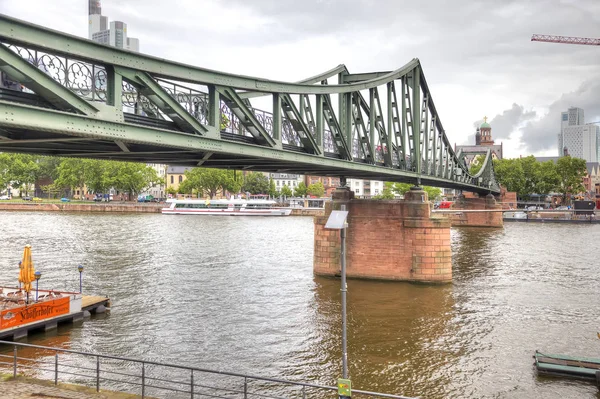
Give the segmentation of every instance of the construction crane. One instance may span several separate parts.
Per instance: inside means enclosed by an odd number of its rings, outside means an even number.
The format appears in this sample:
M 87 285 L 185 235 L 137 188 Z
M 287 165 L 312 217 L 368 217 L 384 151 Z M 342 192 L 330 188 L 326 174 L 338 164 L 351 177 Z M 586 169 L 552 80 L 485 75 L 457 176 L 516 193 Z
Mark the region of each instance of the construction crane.
M 533 34 L 531 40 L 532 41 L 546 42 L 557 43 L 572 44 L 587 45 L 591 45 L 600 46 L 600 39 L 593 38 L 577 37 L 572 37 L 552 35 L 547 35 Z

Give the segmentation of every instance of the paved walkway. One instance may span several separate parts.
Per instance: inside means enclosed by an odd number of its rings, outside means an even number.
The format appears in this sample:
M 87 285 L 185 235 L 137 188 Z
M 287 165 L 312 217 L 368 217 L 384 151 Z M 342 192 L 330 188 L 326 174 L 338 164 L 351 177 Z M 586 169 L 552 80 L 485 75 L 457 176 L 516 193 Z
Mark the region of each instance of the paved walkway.
M 33 380 L 21 381 L 17 380 L 15 381 L 4 381 L 0 382 L 0 396 L 4 399 L 117 399 L 138 398 L 138 396 L 128 394 L 104 392 L 97 393 L 92 390 L 85 387 L 72 385 L 67 387 L 50 385 L 40 381 Z

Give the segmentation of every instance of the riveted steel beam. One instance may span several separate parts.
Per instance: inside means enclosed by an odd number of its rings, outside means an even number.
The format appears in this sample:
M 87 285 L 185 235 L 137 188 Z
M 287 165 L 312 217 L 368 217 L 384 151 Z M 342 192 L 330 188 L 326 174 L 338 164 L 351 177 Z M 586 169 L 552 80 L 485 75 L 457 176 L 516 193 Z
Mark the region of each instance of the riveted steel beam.
M 119 152 L 123 160 L 136 157 L 133 146 L 137 144 L 151 145 L 162 151 L 169 150 L 195 152 L 199 154 L 196 162 L 200 161 L 206 152 L 214 153 L 204 164 L 210 168 L 210 161 L 218 154 L 228 154 L 245 158 L 268 159 L 282 163 L 282 168 L 286 167 L 297 171 L 308 170 L 326 170 L 337 176 L 363 176 L 367 178 L 394 181 L 414 182 L 416 178 L 413 173 L 356 162 L 329 158 L 254 145 L 205 138 L 199 135 L 139 126 L 121 122 L 111 122 L 65 112 L 9 103 L 0 100 L 0 115 L 11 114 L 10 120 L 0 120 L 0 128 L 47 132 L 92 140 L 107 140 L 113 142 L 118 139 L 129 146 L 130 153 Z M 459 184 L 447 180 L 432 178 L 422 179 L 427 184 L 442 187 L 455 187 L 470 191 L 488 193 L 489 189 L 484 190 L 472 184 Z M 85 148 L 90 150 L 85 157 L 98 157 L 94 152 L 94 146 L 87 144 Z M 35 151 L 28 150 L 27 152 L 48 153 L 42 149 Z M 152 161 L 154 156 L 148 155 L 145 160 Z M 60 151 L 53 151 L 53 155 L 60 155 Z M 115 153 L 119 150 L 115 145 Z
M 130 84 L 134 85 L 140 94 L 141 94 L 153 103 L 165 114 L 180 128 L 184 131 L 191 133 L 204 134 L 208 129 L 201 124 L 200 122 L 187 112 L 185 108 L 172 97 L 147 73 L 137 71 L 126 68 L 116 67 L 116 73 L 124 77 Z
M 305 149 L 311 153 L 317 155 L 323 155 L 323 151 L 313 137 L 309 128 L 302 118 L 292 99 L 289 95 L 285 94 L 280 97 L 282 97 L 281 106 L 287 119 L 296 133 L 297 133 Z
M 267 145 L 270 147 L 281 147 L 281 140 L 278 142 L 272 138 L 256 118 L 254 114 L 248 107 L 245 101 L 237 95 L 236 91 L 228 87 L 219 87 L 218 90 L 223 97 L 225 103 L 237 117 L 242 125 L 250 132 L 260 144 Z
M 92 115 L 98 112 L 98 108 L 81 98 L 59 83 L 15 53 L 6 47 L 0 44 L 0 69 L 13 79 L 36 93 L 58 109 L 76 112 L 88 115 Z

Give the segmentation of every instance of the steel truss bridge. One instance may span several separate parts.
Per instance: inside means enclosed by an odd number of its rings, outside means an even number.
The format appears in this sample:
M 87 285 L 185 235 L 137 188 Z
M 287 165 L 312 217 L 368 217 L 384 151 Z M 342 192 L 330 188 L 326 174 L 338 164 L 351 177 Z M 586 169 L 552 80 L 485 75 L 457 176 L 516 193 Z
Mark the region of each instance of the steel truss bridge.
M 487 151 L 482 167 L 476 175 L 470 175 L 462 153 L 455 153 L 446 135 L 435 107 L 419 61 L 414 59 L 395 71 L 351 74 L 343 64 L 316 76 L 293 83 L 236 75 L 200 68 L 114 48 L 0 15 L 0 152 L 22 152 L 35 154 L 157 163 L 380 180 L 431 185 L 486 194 L 500 192 L 493 170 L 491 152 Z

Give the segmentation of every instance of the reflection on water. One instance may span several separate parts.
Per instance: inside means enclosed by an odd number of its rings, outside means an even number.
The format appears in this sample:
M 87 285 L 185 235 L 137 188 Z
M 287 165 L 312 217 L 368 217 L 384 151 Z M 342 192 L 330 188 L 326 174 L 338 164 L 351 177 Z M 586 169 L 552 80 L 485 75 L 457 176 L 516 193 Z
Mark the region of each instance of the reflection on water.
M 110 295 L 113 305 L 112 314 L 47 335 L 39 334 L 27 338 L 30 343 L 153 360 L 331 385 L 341 373 L 340 280 L 312 276 L 313 231 L 312 218 L 233 218 L 150 215 L 123 215 L 16 213 L 0 212 L 0 282 L 15 284 L 24 244 L 32 243 L 35 266 L 44 273 L 39 287 L 74 290 L 79 286 L 78 263 L 85 265 L 84 292 Z M 531 362 L 534 350 L 594 357 L 600 343 L 596 337 L 600 309 L 598 296 L 600 271 L 594 246 L 600 238 L 600 225 L 579 226 L 532 224 L 509 224 L 502 230 L 457 229 L 452 231 L 454 284 L 435 286 L 353 280 L 348 281 L 348 337 L 349 369 L 355 388 L 433 398 L 598 397 L 598 389 L 587 383 L 537 378 Z

